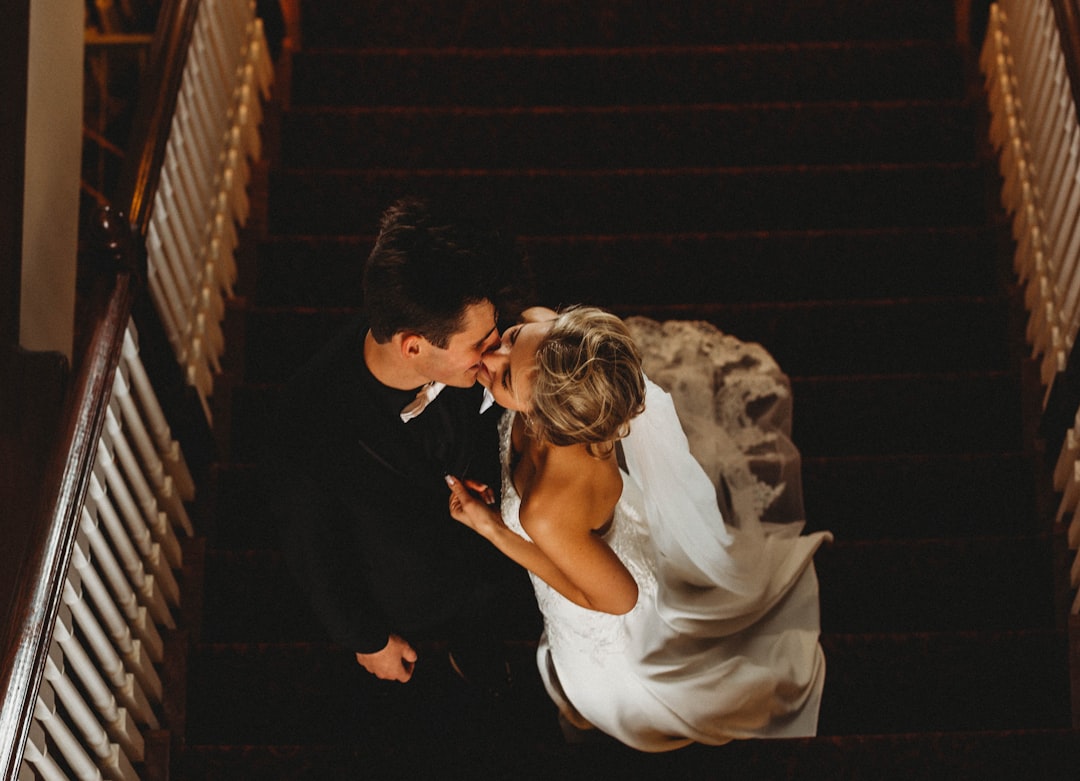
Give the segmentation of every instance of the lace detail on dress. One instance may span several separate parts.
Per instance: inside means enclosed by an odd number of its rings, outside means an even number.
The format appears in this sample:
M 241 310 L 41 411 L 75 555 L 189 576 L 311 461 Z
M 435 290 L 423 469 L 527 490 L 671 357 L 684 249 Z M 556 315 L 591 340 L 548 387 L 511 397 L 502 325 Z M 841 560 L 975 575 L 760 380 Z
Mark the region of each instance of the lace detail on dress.
M 771 356 L 760 344 L 743 342 L 701 321 L 671 321 L 662 323 L 643 317 L 631 317 L 625 321 L 642 353 L 644 374 L 671 394 L 691 450 L 718 489 L 718 497 L 726 519 L 735 526 L 741 518 L 757 518 L 768 521 L 784 522 L 803 519 L 799 454 L 790 439 L 792 400 L 790 382 Z
M 552 648 L 579 654 L 586 653 L 597 663 L 603 656 L 624 652 L 628 639 L 625 627 L 629 616 L 643 609 L 643 604 L 650 602 L 656 591 L 654 559 L 649 550 L 646 521 L 639 511 L 640 503 L 633 500 L 638 491 L 629 476 L 623 473 L 624 491 L 615 509 L 613 521 L 604 539 L 627 568 L 637 583 L 639 591 L 637 605 L 626 615 L 613 615 L 584 608 L 568 600 L 540 578 L 530 573 L 538 605 L 544 618 L 548 641 Z M 531 540 L 520 523 L 520 499 L 513 485 L 509 468 L 511 440 L 510 434 L 515 413 L 507 411 L 500 421 L 500 453 L 502 466 L 502 515 L 507 528 L 527 540 Z

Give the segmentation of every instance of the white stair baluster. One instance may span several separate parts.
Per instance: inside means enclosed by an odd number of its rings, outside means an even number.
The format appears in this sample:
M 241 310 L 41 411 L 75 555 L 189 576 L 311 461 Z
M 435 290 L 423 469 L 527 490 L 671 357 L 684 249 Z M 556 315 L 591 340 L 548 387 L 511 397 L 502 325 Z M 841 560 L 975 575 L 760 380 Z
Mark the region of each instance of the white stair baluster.
M 27 745 L 28 756 L 43 778 L 71 781 L 49 755 L 44 731 L 52 738 L 64 760 L 79 781 L 96 781 L 103 778 L 101 772 L 57 711 L 54 691 L 47 681 L 42 681 L 34 710 L 35 723 L 31 728 L 31 738 Z M 38 727 L 43 732 L 35 732 L 34 726 Z
M 144 740 L 130 719 L 126 709 L 119 706 L 115 696 L 75 635 L 71 606 L 81 601 L 76 575 L 70 576 L 65 586 L 64 605 L 60 609 L 54 631 L 54 639 L 62 649 L 65 660 L 78 678 L 109 738 L 134 762 L 141 762 L 144 756 Z

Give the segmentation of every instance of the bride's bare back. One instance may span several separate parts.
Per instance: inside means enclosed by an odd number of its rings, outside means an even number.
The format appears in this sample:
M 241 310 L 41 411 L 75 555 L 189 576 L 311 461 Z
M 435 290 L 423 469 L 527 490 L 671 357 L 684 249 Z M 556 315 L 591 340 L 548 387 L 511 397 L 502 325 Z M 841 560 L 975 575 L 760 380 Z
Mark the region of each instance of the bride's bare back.
M 517 415 L 512 430 L 516 460 L 513 470 L 514 485 L 522 501 L 520 514 L 522 526 L 536 545 L 573 586 L 577 598 L 568 593 L 563 594 L 583 606 L 604 612 L 624 613 L 632 609 L 637 599 L 637 586 L 631 575 L 603 540 L 602 535 L 608 526 L 622 491 L 622 480 L 612 449 L 607 454 L 593 455 L 584 445 L 556 446 L 539 443 L 528 435 L 522 416 Z

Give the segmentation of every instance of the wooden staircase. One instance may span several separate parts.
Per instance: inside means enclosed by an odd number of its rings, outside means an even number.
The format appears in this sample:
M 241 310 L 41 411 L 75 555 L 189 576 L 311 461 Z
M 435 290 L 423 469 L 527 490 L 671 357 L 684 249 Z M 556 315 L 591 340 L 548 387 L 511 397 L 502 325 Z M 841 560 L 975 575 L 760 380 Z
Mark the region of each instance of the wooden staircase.
M 875 0 L 637 3 L 603 0 L 592 3 L 431 0 L 301 0 L 302 43 L 284 66 L 290 86 L 272 112 L 264 233 L 228 317 L 234 350 L 215 403 L 221 456 L 200 507 L 207 551 L 189 575 L 202 583 L 202 616 L 189 659 L 186 745 L 173 764 L 178 779 L 267 779 L 608 777 L 774 779 L 1071 779 L 1080 777 L 1080 732 L 1072 730 L 1062 539 L 1050 522 L 1032 417 L 1030 368 L 1023 355 L 1006 222 L 996 207 L 998 184 L 983 139 L 984 111 L 952 4 Z M 383 208 L 403 193 L 448 198 L 520 235 L 535 272 L 539 303 L 597 303 L 623 315 L 709 320 L 728 333 L 765 345 L 794 380 L 796 443 L 803 453 L 807 526 L 834 530 L 837 542 L 817 555 L 828 675 L 817 739 L 744 742 L 650 757 L 606 741 L 566 744 L 532 664 L 535 635 L 526 630 L 509 646 L 518 685 L 513 697 L 493 704 L 455 680 L 435 646 L 410 685 L 379 684 L 327 639 L 294 589 L 261 508 L 275 500 L 255 487 L 261 441 L 283 380 L 362 302 L 358 276 Z

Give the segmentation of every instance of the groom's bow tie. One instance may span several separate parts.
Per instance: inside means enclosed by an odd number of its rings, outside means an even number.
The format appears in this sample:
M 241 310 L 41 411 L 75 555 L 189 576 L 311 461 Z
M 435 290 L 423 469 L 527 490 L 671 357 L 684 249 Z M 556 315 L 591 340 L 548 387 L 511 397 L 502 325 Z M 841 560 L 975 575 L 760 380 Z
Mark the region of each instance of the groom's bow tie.
M 478 412 L 481 414 L 487 411 L 495 402 L 495 400 L 490 390 L 486 386 L 483 390 L 483 396 L 481 405 Z
M 432 381 L 421 387 L 414 400 L 401 410 L 400 417 L 404 423 L 420 415 L 445 387 L 444 383 Z M 483 394 L 483 400 L 479 410 L 481 414 L 492 406 L 494 399 L 489 390 L 485 388 Z
M 444 383 L 432 381 L 421 387 L 414 400 L 401 410 L 400 417 L 403 422 L 407 422 L 412 419 L 420 415 L 445 387 Z

